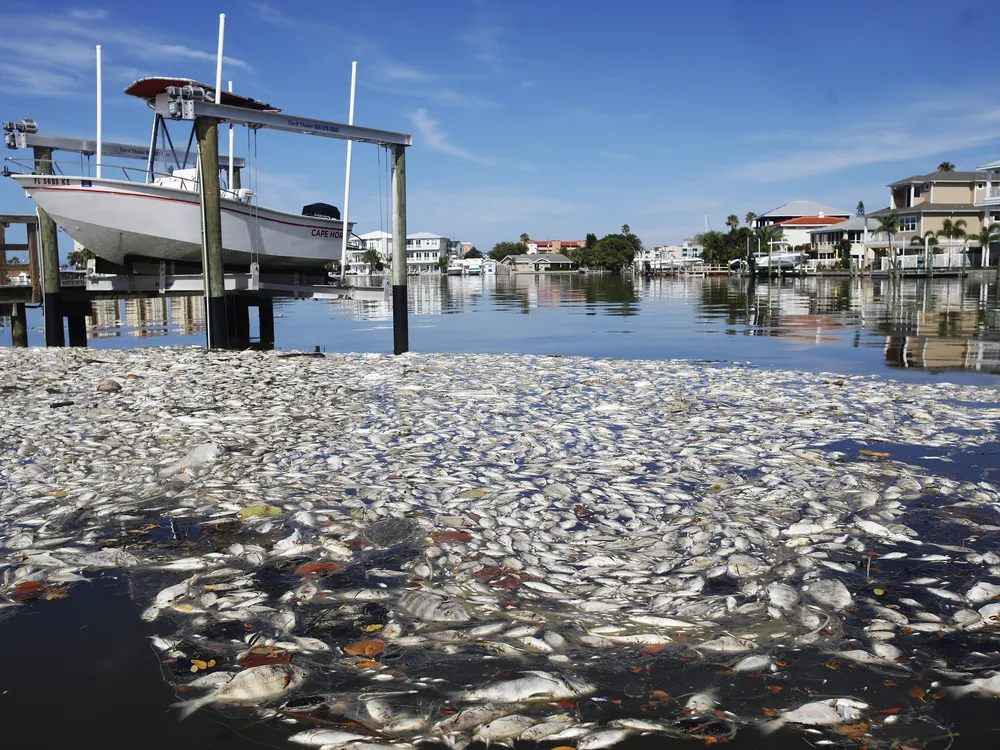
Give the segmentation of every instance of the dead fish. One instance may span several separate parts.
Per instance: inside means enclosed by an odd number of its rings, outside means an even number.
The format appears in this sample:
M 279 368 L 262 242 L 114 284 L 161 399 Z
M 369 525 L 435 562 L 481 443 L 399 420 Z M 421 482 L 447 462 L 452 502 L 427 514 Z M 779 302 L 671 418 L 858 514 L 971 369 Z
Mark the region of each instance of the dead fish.
M 441 721 L 432 728 L 433 734 L 444 735 L 465 732 L 488 723 L 500 717 L 514 712 L 515 706 L 487 705 L 467 707 Z
M 371 735 L 365 735 L 337 729 L 318 728 L 303 731 L 288 737 L 288 741 L 298 744 L 313 747 L 328 747 L 333 748 L 372 739 Z
M 513 714 L 498 718 L 481 727 L 475 732 L 474 739 L 487 743 L 508 743 L 520 737 L 524 731 L 538 723 L 537 718 L 517 714 Z
M 584 736 L 579 739 L 577 743 L 577 750 L 601 750 L 617 744 L 633 734 L 629 729 L 604 729 Z
M 224 453 L 224 449 L 219 445 L 212 443 L 207 443 L 195 447 L 179 461 L 160 471 L 161 478 L 169 478 L 187 469 L 206 465 L 214 461 L 216 458 Z
M 790 711 L 784 711 L 778 719 L 761 726 L 761 730 L 766 734 L 774 731 L 787 723 L 792 723 L 810 726 L 832 726 L 858 720 L 862 715 L 863 710 L 868 708 L 868 704 L 849 698 L 838 698 L 825 701 L 810 702 Z
M 983 678 L 977 678 L 964 685 L 951 687 L 949 691 L 954 696 L 958 697 L 974 693 L 997 696 L 1000 695 L 1000 672 L 992 676 Z
M 758 648 L 757 644 L 746 639 L 726 635 L 715 639 L 704 642 L 695 647 L 698 651 L 702 649 L 707 650 L 725 653 L 740 653 L 750 651 Z
M 852 597 L 849 590 L 839 579 L 825 579 L 809 585 L 805 590 L 809 597 L 820 604 L 838 610 L 848 607 L 852 602 Z
M 457 602 L 445 596 L 428 591 L 420 590 L 407 590 L 400 594 L 398 600 L 401 609 L 408 614 L 417 619 L 429 622 L 441 622 L 458 623 L 471 621 L 471 617 Z
M 297 666 L 278 664 L 271 664 L 251 667 L 238 673 L 227 683 L 208 695 L 193 701 L 183 702 L 174 705 L 181 708 L 180 720 L 185 718 L 202 707 L 214 703 L 245 704 L 257 704 L 285 695 L 298 687 L 309 674 Z
M 514 703 L 526 701 L 549 701 L 573 698 L 591 694 L 596 691 L 596 686 L 572 673 L 555 674 L 542 671 L 523 672 L 523 677 L 497 682 L 468 692 L 464 697 L 470 701 L 484 701 L 500 703 Z

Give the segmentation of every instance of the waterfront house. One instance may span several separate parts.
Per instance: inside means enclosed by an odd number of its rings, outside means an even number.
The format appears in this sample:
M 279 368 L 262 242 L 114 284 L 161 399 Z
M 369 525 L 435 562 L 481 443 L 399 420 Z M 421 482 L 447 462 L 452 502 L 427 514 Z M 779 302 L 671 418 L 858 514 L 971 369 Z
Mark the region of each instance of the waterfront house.
M 444 236 L 425 232 L 420 232 L 407 235 L 406 250 L 408 275 L 439 271 L 439 257 L 452 257 L 464 243 L 451 240 Z M 348 251 L 347 273 L 369 274 L 369 266 L 361 260 L 368 249 L 375 249 L 388 269 L 392 251 L 392 234 L 384 231 L 374 231 L 358 236 L 361 243 L 360 249 Z
M 997 217 L 1000 213 L 1000 161 L 995 161 L 979 167 L 981 180 L 985 183 L 982 191 L 977 193 L 975 197 L 975 206 L 983 210 L 983 221 L 986 226 L 996 223 Z M 995 255 L 990 253 L 991 248 L 981 249 L 981 265 L 985 267 L 995 263 Z
M 968 235 L 978 234 L 983 225 L 985 209 L 976 203 L 985 201 L 988 196 L 986 176 L 979 172 L 938 172 L 912 176 L 890 184 L 890 206 L 867 215 L 878 219 L 895 212 L 898 223 L 898 231 L 891 239 L 894 255 L 923 257 L 924 249 L 922 245 L 910 244 L 914 238 L 923 238 L 929 231 L 936 235 L 943 229 L 945 220 L 965 222 L 964 232 Z M 958 256 L 961 265 L 980 265 L 980 253 L 978 249 L 966 259 L 968 241 L 964 238 L 948 238 L 937 236 L 937 252 Z M 883 235 L 871 238 L 868 245 L 882 255 L 888 255 L 889 237 Z M 909 268 L 916 260 L 905 260 L 902 265 Z
M 874 261 L 874 251 L 868 248 L 867 242 L 873 236 L 879 224 L 877 219 L 870 217 L 857 217 L 814 229 L 809 232 L 811 251 L 815 258 L 817 267 L 822 268 L 835 267 L 841 259 L 837 245 L 844 239 L 849 241 L 853 268 L 860 269 L 868 267 Z
M 754 229 L 805 217 L 829 217 L 845 220 L 851 217 L 853 213 L 840 210 L 811 201 L 797 200 L 785 204 L 756 217 L 753 222 Z
M 572 270 L 573 262 L 564 255 L 557 253 L 548 253 L 546 254 L 532 254 L 510 255 L 500 260 L 500 265 L 512 273 L 537 273 Z
M 570 250 L 576 248 L 582 248 L 586 247 L 586 240 L 539 240 L 529 239 L 526 245 L 529 253 L 536 254 L 542 254 L 561 253 L 562 249 Z
M 820 230 L 841 224 L 847 219 L 840 216 L 827 216 L 819 214 L 814 216 L 800 216 L 774 223 L 768 225 L 782 229 L 782 241 L 792 248 L 798 248 L 802 246 L 811 244 L 811 231 Z M 762 252 L 768 248 L 761 248 Z

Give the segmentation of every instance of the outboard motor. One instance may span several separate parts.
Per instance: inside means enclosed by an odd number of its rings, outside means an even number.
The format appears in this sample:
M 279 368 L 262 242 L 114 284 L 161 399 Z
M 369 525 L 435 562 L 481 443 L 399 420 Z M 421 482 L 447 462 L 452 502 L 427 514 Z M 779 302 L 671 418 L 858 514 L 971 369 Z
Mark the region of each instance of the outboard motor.
M 304 206 L 301 213 L 305 216 L 311 216 L 338 220 L 342 217 L 338 207 L 325 203 L 315 203 Z

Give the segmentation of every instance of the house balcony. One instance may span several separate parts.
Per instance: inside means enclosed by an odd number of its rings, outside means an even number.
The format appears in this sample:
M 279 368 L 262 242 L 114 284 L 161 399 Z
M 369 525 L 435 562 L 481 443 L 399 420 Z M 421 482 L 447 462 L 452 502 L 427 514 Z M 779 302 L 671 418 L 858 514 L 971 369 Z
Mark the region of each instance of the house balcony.
M 985 197 L 975 203 L 976 206 L 1000 206 L 1000 184 L 992 183 L 987 183 Z

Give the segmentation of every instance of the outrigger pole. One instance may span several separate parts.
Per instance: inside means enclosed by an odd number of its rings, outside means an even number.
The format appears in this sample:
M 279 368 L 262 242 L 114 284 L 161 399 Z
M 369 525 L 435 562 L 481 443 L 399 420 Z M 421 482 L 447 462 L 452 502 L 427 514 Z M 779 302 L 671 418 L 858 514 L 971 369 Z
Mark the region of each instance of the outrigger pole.
M 222 248 L 221 239 L 221 211 L 218 188 L 218 138 L 217 125 L 222 122 L 310 135 L 371 143 L 392 149 L 393 158 L 393 258 L 392 262 L 394 354 L 408 352 L 407 285 L 406 280 L 406 230 L 405 149 L 412 144 L 412 137 L 407 134 L 303 117 L 272 111 L 263 111 L 216 103 L 206 100 L 204 91 L 190 87 L 171 87 L 155 97 L 155 111 L 166 119 L 195 121 L 203 177 L 214 175 L 214 192 L 209 184 L 200 191 L 207 230 L 203 236 L 208 262 L 221 269 Z M 209 348 L 223 348 L 224 337 L 209 336 Z M 217 292 L 224 315 L 220 273 Z M 210 291 L 210 302 L 214 302 L 215 293 Z M 223 316 L 222 333 L 226 329 Z M 211 269 L 206 264 L 207 277 Z M 211 281 L 206 277 L 206 287 Z M 344 232 L 348 231 L 345 221 Z

